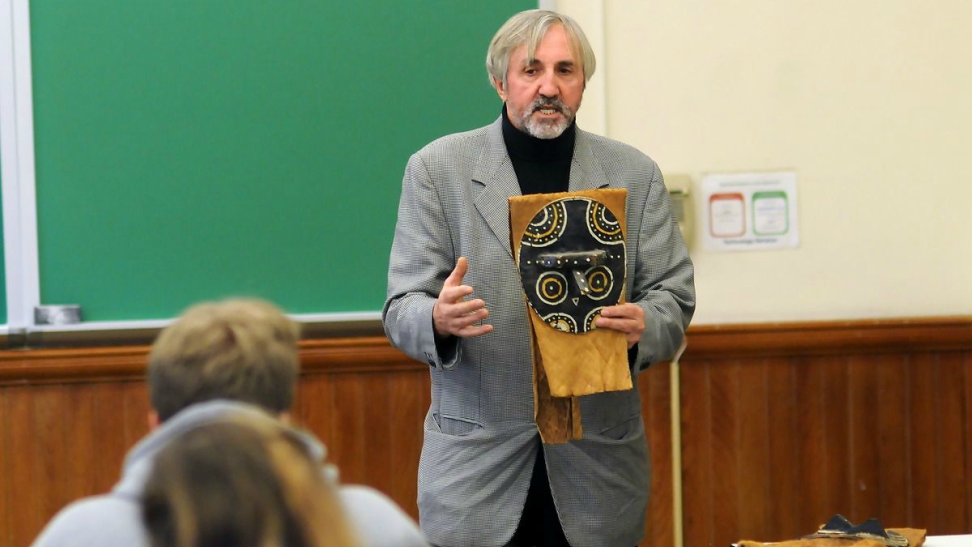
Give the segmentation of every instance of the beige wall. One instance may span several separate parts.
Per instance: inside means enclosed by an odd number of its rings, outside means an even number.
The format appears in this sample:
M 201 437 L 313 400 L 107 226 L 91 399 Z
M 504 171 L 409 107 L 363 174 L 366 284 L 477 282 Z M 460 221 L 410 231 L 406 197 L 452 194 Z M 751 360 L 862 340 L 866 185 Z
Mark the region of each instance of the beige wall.
M 705 252 L 698 237 L 693 244 L 699 302 L 695 324 L 972 314 L 972 174 L 972 56 L 972 2 L 965 0 L 914 1 L 806 0 L 556 0 L 557 9 L 577 18 L 591 36 L 600 63 L 578 119 L 581 127 L 633 144 L 654 158 L 666 174 L 689 174 L 696 196 L 703 173 L 793 169 L 798 176 L 800 248 L 790 250 L 725 253 Z

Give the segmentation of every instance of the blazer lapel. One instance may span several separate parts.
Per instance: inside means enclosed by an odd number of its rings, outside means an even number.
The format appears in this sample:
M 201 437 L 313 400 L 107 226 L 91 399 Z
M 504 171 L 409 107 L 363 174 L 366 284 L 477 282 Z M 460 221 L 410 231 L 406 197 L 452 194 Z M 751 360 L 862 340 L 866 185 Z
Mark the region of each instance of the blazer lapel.
M 480 187 L 474 198 L 475 207 L 486 223 L 512 258 L 512 253 L 510 240 L 509 211 L 508 197 L 521 195 L 519 185 L 502 137 L 501 120 L 498 120 L 488 128 L 485 145 L 473 174 L 473 183 Z
M 569 191 L 577 191 L 609 187 L 609 182 L 599 161 L 593 153 L 589 134 L 577 128 L 576 133 L 575 148 L 570 170 Z
M 475 207 L 491 230 L 512 258 L 510 238 L 508 197 L 521 195 L 518 181 L 502 137 L 501 120 L 498 120 L 487 129 L 486 141 L 473 175 L 473 182 L 481 188 L 474 198 Z M 599 162 L 593 153 L 589 135 L 578 128 L 570 172 L 569 191 L 575 191 L 609 187 L 609 182 Z

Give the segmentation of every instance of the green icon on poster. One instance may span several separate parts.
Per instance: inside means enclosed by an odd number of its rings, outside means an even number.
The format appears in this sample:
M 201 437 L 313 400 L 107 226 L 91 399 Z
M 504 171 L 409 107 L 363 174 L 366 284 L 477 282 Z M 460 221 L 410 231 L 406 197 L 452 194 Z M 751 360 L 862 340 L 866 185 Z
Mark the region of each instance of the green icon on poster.
M 787 194 L 783 191 L 775 190 L 771 191 L 757 191 L 752 194 L 752 210 L 753 220 L 752 224 L 754 234 L 758 236 L 781 235 L 786 234 L 789 230 L 789 210 Z

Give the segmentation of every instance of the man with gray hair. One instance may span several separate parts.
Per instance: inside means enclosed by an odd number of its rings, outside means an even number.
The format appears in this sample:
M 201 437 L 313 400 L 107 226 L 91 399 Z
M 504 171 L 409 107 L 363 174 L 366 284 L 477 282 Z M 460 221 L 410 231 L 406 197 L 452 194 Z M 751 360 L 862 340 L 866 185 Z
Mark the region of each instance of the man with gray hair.
M 531 10 L 514 15 L 499 29 L 489 46 L 486 62 L 489 77 L 504 105 L 499 119 L 486 127 L 437 139 L 410 157 L 405 171 L 396 230 L 392 245 L 383 320 L 386 333 L 397 348 L 430 365 L 432 392 L 419 471 L 420 525 L 433 544 L 445 546 L 632 546 L 642 541 L 649 488 L 649 459 L 636 375 L 652 363 L 671 358 L 680 345 L 695 308 L 694 269 L 672 213 L 661 173 L 655 161 L 630 146 L 577 129 L 575 118 L 587 82 L 595 70 L 595 58 L 583 31 L 572 18 L 546 10 Z M 543 194 L 568 195 L 604 188 L 625 193 L 623 242 L 627 251 L 619 271 L 626 297 L 595 310 L 586 327 L 619 333 L 621 365 L 634 386 L 577 397 L 579 408 L 571 406 L 577 428 L 565 438 L 549 443 L 539 418 L 542 382 L 535 377 L 535 346 L 517 256 L 511 246 L 511 197 Z M 554 365 L 544 356 L 543 367 Z
M 286 420 L 294 401 L 299 372 L 299 326 L 269 302 L 253 299 L 235 299 L 194 305 L 160 333 L 149 354 L 148 385 L 152 408 L 148 418 L 151 432 L 127 453 L 120 482 L 107 494 L 86 498 L 72 503 L 55 516 L 34 542 L 33 547 L 147 547 L 150 541 L 140 515 L 142 494 L 158 454 L 187 432 L 231 418 L 254 421 L 269 416 Z M 396 504 L 374 489 L 360 486 L 342 486 L 337 494 L 362 547 L 422 547 L 428 545 L 417 526 Z M 302 438 L 307 450 L 323 463 L 325 448 L 309 434 Z

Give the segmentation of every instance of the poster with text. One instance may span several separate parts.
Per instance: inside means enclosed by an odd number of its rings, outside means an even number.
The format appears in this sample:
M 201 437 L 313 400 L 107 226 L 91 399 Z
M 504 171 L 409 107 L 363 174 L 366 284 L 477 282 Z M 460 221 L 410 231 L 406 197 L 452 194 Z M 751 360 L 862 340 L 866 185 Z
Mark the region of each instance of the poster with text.
M 796 248 L 799 244 L 799 235 L 797 219 L 797 203 L 796 174 L 792 172 L 708 174 L 701 181 L 701 198 L 698 203 L 699 215 L 703 223 L 703 240 L 705 249 L 713 251 L 740 251 Z

